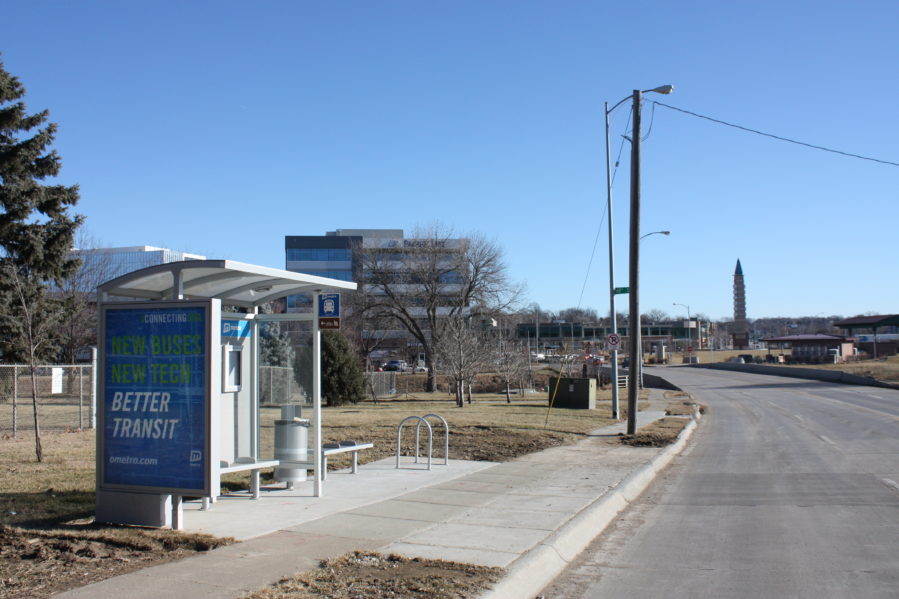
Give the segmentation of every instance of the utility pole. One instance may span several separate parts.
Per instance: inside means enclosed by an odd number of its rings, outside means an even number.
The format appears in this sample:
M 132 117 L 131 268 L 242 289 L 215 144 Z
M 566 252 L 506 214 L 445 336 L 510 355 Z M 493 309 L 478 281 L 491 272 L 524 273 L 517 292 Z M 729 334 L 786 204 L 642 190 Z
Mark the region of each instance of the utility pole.
M 639 305 L 639 251 L 640 229 L 640 153 L 641 131 L 641 113 L 642 91 L 633 90 L 633 123 L 631 161 L 630 220 L 629 259 L 629 352 L 630 367 L 628 374 L 628 415 L 627 434 L 634 435 L 636 431 L 638 388 L 642 366 L 639 362 L 642 353 L 640 349 L 642 344 Z

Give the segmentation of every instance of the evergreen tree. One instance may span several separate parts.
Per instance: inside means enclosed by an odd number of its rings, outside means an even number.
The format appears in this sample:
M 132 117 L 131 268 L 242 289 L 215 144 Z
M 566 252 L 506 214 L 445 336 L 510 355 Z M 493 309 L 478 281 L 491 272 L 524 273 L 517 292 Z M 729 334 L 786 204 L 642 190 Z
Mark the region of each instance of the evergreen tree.
M 347 403 L 356 403 L 365 398 L 365 382 L 363 372 L 356 354 L 347 340 L 339 331 L 322 331 L 322 397 L 327 406 L 335 406 Z M 312 389 L 311 356 L 312 348 L 311 339 L 297 353 L 295 364 L 295 374 L 300 385 L 311 395 Z
M 327 400 L 328 405 L 341 405 L 345 403 L 356 403 L 365 398 L 365 383 L 363 373 L 356 353 L 343 335 L 336 331 L 325 331 L 322 335 L 322 391 Z
M 75 231 L 84 218 L 68 212 L 79 200 L 78 187 L 40 183 L 45 179 L 57 176 L 62 165 L 58 153 L 48 149 L 54 139 L 57 125 L 47 122 L 48 110 L 28 116 L 23 99 L 25 91 L 18 79 L 8 73 L 0 61 L 0 208 L 0 316 L 0 351 L 6 361 L 26 361 L 31 368 L 34 381 L 34 370 L 38 364 L 54 356 L 56 349 L 52 339 L 52 323 L 58 320 L 60 308 L 57 302 L 46 301 L 46 285 L 52 281 L 58 285 L 78 267 L 78 261 L 69 258 Z M 37 459 L 42 461 L 36 391 L 33 387 L 32 394 L 34 409 Z

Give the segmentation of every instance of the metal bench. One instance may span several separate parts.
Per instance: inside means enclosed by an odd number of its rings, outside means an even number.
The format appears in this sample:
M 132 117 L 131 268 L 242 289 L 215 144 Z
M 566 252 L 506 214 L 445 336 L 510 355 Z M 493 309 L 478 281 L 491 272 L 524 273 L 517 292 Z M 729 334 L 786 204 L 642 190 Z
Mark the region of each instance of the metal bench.
M 247 471 L 251 472 L 250 488 L 252 499 L 258 499 L 260 496 L 260 470 L 275 467 L 279 465 L 278 460 L 258 461 L 252 458 L 238 458 L 233 464 L 225 465 L 228 462 L 222 462 L 219 468 L 219 475 L 229 473 Z M 202 497 L 202 509 L 207 511 L 210 507 L 210 503 L 216 502 L 216 497 Z
M 368 449 L 373 448 L 373 443 L 357 443 L 354 441 L 342 441 L 338 443 L 324 443 L 322 446 L 322 480 L 327 479 L 327 456 L 350 452 L 352 455 L 352 461 L 351 472 L 355 474 L 358 469 L 358 452 L 364 449 Z

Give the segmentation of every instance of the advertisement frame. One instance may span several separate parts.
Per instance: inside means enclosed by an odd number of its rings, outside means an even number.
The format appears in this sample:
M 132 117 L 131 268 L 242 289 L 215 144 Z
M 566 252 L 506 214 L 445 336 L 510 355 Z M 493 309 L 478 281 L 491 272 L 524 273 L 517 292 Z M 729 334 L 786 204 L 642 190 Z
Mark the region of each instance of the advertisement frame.
M 219 382 L 212 380 L 214 372 L 211 361 L 220 357 L 216 341 L 220 316 L 213 308 L 213 300 L 173 300 L 169 301 L 135 302 L 112 302 L 100 304 L 98 328 L 99 336 L 98 377 L 96 463 L 97 491 L 115 491 L 196 496 L 210 496 L 212 489 L 212 475 L 213 441 L 212 437 L 213 409 L 213 385 Z M 106 430 L 108 417 L 107 410 L 110 398 L 107 392 L 107 382 L 109 359 L 107 343 L 107 325 L 110 314 L 127 312 L 146 313 L 184 309 L 195 310 L 199 308 L 203 316 L 202 330 L 204 354 L 202 360 L 204 377 L 202 387 L 202 453 L 199 466 L 202 470 L 202 485 L 198 487 L 107 482 L 106 450 L 107 446 Z M 149 457 L 158 460 L 162 457 L 157 454 Z M 182 403 L 190 404 L 189 398 Z M 189 409 L 198 410 L 196 405 Z M 196 392 L 194 399 L 200 396 Z

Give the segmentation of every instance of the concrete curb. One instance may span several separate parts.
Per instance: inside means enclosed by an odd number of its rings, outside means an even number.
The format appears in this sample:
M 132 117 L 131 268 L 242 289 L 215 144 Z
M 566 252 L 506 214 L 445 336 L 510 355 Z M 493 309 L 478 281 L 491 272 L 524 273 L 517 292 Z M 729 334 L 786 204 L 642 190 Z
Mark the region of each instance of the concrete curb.
M 494 587 L 482 595 L 479 599 L 520 599 L 533 596 L 550 583 L 633 501 L 645 490 L 654 479 L 685 447 L 697 426 L 701 414 L 697 411 L 674 443 L 651 459 L 648 463 L 631 473 L 615 487 L 584 508 L 559 529 L 515 561 L 509 568 L 508 574 Z
M 825 382 L 831 382 L 862 386 L 872 386 L 899 390 L 899 385 L 885 382 L 870 377 L 846 373 L 841 371 L 809 368 L 804 368 L 800 366 L 773 366 L 762 364 L 742 364 L 723 362 L 722 363 L 694 364 L 689 367 L 732 371 L 813 380 Z

